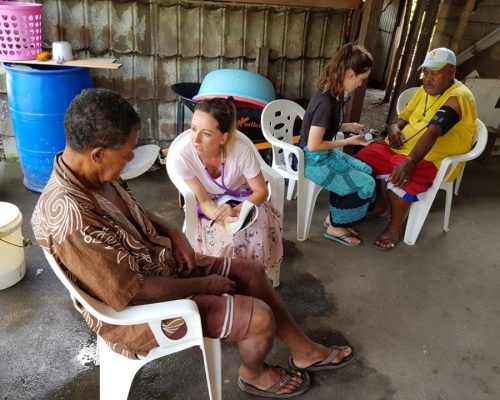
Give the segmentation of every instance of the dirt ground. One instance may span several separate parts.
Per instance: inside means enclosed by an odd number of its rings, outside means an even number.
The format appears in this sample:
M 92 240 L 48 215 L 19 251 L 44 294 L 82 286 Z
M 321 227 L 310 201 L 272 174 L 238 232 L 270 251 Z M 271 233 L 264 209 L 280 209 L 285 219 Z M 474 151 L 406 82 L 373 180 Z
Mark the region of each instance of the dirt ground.
M 385 127 L 386 123 L 387 115 L 389 107 L 389 102 L 383 103 L 382 101 L 386 92 L 383 90 L 368 88 L 366 92 L 361 115 L 361 122 L 368 124 L 372 128 L 377 130 L 381 130 Z

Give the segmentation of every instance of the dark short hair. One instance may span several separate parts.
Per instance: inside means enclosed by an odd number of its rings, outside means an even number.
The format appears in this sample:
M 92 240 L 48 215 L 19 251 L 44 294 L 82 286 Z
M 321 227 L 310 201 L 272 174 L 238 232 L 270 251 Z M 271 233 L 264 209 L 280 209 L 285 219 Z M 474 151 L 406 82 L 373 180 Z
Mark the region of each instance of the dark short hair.
M 236 128 L 236 108 L 232 97 L 228 98 L 211 98 L 200 101 L 195 107 L 194 111 L 202 111 L 211 115 L 217 122 L 219 130 L 224 133 L 228 132 L 231 136 Z
M 141 121 L 136 111 L 121 95 L 108 89 L 94 88 L 83 90 L 78 96 L 74 98 L 65 114 L 64 125 L 67 145 L 74 151 L 83 152 L 98 147 L 104 147 L 116 150 L 125 144 L 132 130 L 140 128 Z

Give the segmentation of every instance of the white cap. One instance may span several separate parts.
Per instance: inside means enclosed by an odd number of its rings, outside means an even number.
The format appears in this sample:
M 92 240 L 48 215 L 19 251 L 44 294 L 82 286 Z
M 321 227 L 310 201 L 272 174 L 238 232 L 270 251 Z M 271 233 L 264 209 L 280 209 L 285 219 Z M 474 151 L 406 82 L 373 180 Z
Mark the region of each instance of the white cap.
M 432 50 L 428 52 L 423 63 L 418 69 L 419 71 L 423 68 L 429 68 L 434 70 L 438 70 L 442 68 L 447 64 L 456 66 L 456 58 L 455 54 L 452 50 L 443 47 Z

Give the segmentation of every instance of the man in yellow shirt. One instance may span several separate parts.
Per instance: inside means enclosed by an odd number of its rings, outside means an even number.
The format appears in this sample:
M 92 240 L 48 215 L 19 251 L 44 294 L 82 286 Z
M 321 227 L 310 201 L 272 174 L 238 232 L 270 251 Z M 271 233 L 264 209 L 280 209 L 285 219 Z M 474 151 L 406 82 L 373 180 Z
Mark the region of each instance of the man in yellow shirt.
M 377 177 L 387 179 L 388 197 L 390 205 L 390 222 L 373 244 L 375 248 L 384 251 L 392 250 L 399 241 L 403 225 L 408 213 L 411 203 L 423 197 L 432 183 L 443 158 L 451 155 L 462 154 L 470 150 L 476 126 L 476 108 L 473 95 L 467 87 L 455 79 L 456 69 L 456 58 L 454 52 L 446 48 L 437 48 L 428 53 L 423 63 L 419 68 L 422 72 L 422 85 L 401 113 L 388 128 L 388 137 L 383 141 L 376 142 L 362 149 L 356 156 L 373 168 Z M 374 208 L 368 217 L 388 216 L 388 206 L 378 184 L 377 199 Z

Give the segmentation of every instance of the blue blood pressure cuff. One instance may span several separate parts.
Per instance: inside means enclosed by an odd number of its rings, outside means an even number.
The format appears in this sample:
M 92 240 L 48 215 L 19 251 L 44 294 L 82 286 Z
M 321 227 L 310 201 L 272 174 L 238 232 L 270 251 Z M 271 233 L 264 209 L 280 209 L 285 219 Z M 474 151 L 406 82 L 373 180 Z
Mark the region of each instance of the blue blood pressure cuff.
M 441 127 L 441 135 L 446 134 L 460 119 L 458 114 L 451 106 L 443 105 L 436 113 L 427 126 L 433 125 L 437 125 Z

